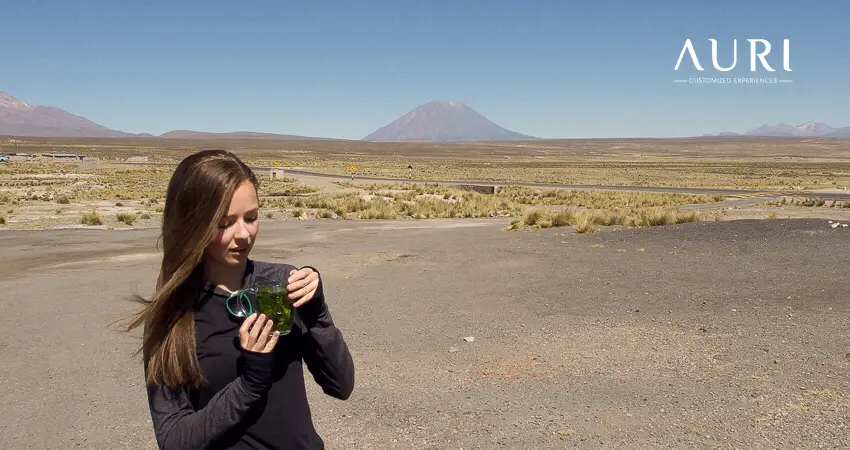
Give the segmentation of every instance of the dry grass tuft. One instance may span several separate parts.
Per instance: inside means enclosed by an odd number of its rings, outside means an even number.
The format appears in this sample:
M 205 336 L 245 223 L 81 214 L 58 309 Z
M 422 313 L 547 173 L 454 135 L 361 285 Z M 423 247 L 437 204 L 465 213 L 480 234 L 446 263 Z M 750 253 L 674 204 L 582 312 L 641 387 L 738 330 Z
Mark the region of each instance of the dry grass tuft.
M 262 206 L 270 209 L 263 214 L 270 219 L 278 215 L 327 219 L 415 219 L 516 217 L 521 219 L 511 224 L 510 229 L 574 226 L 578 229 L 593 231 L 602 226 L 653 226 L 699 220 L 698 214 L 677 210 L 684 204 L 711 203 L 723 199 L 719 197 L 633 192 L 576 191 L 563 189 L 539 189 L 520 187 L 501 187 L 492 195 L 440 184 L 402 183 L 363 184 L 343 182 L 334 183 L 349 188 L 356 187 L 358 192 L 324 193 L 317 187 L 298 184 L 295 178 L 270 179 L 262 176 L 259 194 Z M 106 200 L 120 206 L 132 201 L 145 207 L 135 213 L 116 213 L 119 222 L 131 225 L 139 218 L 150 219 L 145 209 L 160 213 L 164 211 L 162 199 L 174 168 L 169 167 L 124 166 L 117 168 L 88 169 L 69 164 L 32 162 L 0 168 L 0 175 L 9 173 L 0 183 L 0 203 L 11 203 L 52 200 L 60 204 L 85 204 L 95 200 Z M 93 225 L 103 224 L 103 218 L 93 212 L 82 216 L 81 223 Z M 439 168 L 446 171 L 440 178 L 450 177 L 453 165 L 440 163 Z M 472 175 L 480 175 L 488 167 L 478 166 Z
M 85 225 L 95 226 L 103 224 L 103 219 L 101 215 L 94 211 L 88 213 L 83 213 L 81 216 L 81 223 Z
M 510 225 L 501 229 L 503 231 L 515 231 L 521 229 L 523 226 L 523 221 L 518 219 L 516 219 L 511 221 Z
M 814 207 L 822 207 L 826 205 L 826 200 L 822 198 L 790 198 L 784 197 L 780 200 L 776 200 L 763 203 L 769 206 L 791 206 Z M 833 207 L 837 206 L 834 200 L 828 207 Z M 845 203 L 846 208 L 847 203 Z
M 116 218 L 119 222 L 123 222 L 127 225 L 132 225 L 135 221 L 137 219 L 137 215 L 133 213 L 121 212 L 116 213 Z
M 677 206 L 689 204 L 701 204 L 716 203 L 724 198 L 720 196 L 699 196 L 675 193 L 671 194 L 632 192 L 578 191 L 559 189 L 542 190 L 523 187 L 504 187 L 496 195 L 509 199 L 524 205 L 544 205 L 548 206 L 561 205 L 568 205 L 591 209 L 629 208 L 665 206 Z
M 575 220 L 574 226 L 577 233 L 592 233 L 598 231 L 599 227 L 595 222 L 593 214 L 579 214 Z
M 268 200 L 270 204 L 279 208 L 307 208 L 317 210 L 330 210 L 338 216 L 345 218 L 378 219 L 396 219 L 467 218 L 508 216 L 522 213 L 522 206 L 499 197 L 472 192 L 460 191 L 446 195 L 419 189 L 396 192 L 385 192 L 378 190 L 370 190 L 368 195 L 353 193 L 340 193 L 328 195 L 291 196 Z
M 538 222 L 542 220 L 544 216 L 540 210 L 536 209 L 532 209 L 526 213 L 523 219 L 523 223 L 528 226 L 533 226 L 538 224 Z
M 674 207 L 652 207 L 648 208 L 642 208 L 603 210 L 593 210 L 579 211 L 572 209 L 558 211 L 546 212 L 536 209 L 528 211 L 521 221 L 512 224 L 512 229 L 517 229 L 524 226 L 540 228 L 546 228 L 554 226 L 574 226 L 579 233 L 585 233 L 597 231 L 600 226 L 617 226 L 638 227 L 671 225 L 698 221 L 703 219 L 699 212 L 693 211 L 683 211 Z
M 553 226 L 558 227 L 567 226 L 574 222 L 576 213 L 573 209 L 564 210 L 556 212 L 550 216 Z
M 393 203 L 388 202 L 382 198 L 377 198 L 369 202 L 365 203 L 365 208 L 358 211 L 357 217 L 363 219 L 395 219 L 397 215 L 393 207 Z

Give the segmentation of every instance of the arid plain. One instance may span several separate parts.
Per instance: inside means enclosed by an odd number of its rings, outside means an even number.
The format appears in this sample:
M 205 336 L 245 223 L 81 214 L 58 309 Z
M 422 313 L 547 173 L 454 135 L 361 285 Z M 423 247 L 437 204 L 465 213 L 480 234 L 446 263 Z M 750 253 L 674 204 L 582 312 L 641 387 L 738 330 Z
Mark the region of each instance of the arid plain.
M 393 143 L 305 140 L 267 141 L 0 139 L 0 153 L 43 155 L 38 158 L 15 156 L 0 165 L 0 246 L 5 264 L 0 272 L 4 311 L 0 349 L 0 429 L 9 448 L 155 448 L 138 359 L 133 358 L 138 336 L 118 333 L 111 322 L 132 311 L 131 293 L 149 294 L 155 280 L 159 254 L 156 245 L 167 179 L 178 159 L 200 148 L 229 148 L 260 169 L 264 219 L 253 257 L 321 268 L 332 313 L 348 340 L 357 365 L 356 393 L 346 402 L 331 400 L 310 384 L 315 421 L 329 448 L 840 448 L 850 446 L 850 344 L 847 337 L 850 308 L 844 291 L 850 217 L 850 139 L 657 139 L 505 142 L 467 144 Z M 83 161 L 47 155 L 84 155 Z

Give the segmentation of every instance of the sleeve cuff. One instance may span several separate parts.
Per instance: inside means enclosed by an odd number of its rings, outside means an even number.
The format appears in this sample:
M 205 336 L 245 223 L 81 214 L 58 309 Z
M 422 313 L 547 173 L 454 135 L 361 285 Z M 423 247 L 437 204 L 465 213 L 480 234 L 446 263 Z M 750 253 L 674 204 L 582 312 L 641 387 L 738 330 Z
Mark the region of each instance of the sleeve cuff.
M 261 392 L 268 388 L 271 382 L 274 366 L 274 352 L 262 353 L 242 349 L 242 355 L 244 359 L 243 377 L 248 388 L 254 392 Z
M 323 291 L 323 281 L 320 273 L 315 267 L 309 266 L 304 266 L 304 268 L 310 268 L 319 274 L 319 283 L 316 292 L 311 300 L 297 308 L 298 314 L 300 317 L 306 328 L 305 332 L 311 328 L 315 327 L 325 314 L 327 307 Z

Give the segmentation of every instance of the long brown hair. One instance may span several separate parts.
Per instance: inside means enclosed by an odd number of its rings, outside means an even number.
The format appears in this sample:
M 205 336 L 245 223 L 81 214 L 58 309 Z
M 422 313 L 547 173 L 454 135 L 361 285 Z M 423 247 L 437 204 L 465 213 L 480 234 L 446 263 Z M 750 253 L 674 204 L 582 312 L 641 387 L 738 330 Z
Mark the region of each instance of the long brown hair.
M 162 226 L 163 257 L 155 291 L 149 300 L 136 296 L 144 305 L 129 321 L 127 332 L 144 324 L 142 344 L 140 349 L 146 364 L 146 381 L 150 384 L 161 382 L 170 387 L 198 387 L 203 381 L 197 357 L 193 308 L 203 286 L 203 250 L 217 237 L 219 221 L 227 212 L 231 198 L 237 186 L 246 181 L 259 188 L 258 180 L 250 168 L 232 153 L 224 150 L 204 150 L 188 156 L 179 163 L 168 184 Z

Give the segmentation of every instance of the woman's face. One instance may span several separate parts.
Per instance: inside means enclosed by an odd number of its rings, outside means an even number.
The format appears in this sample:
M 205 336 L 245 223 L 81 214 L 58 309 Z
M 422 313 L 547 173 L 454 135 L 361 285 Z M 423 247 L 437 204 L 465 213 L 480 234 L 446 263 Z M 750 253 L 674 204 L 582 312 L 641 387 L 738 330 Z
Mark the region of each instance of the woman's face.
M 257 194 L 254 185 L 247 181 L 240 184 L 235 191 L 231 200 L 227 214 L 219 222 L 219 230 L 216 240 L 208 246 L 205 252 L 206 258 L 218 265 L 238 265 L 245 262 L 252 248 L 259 229 L 259 208 Z

